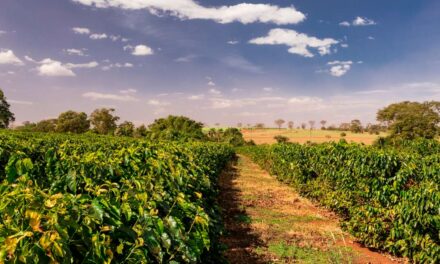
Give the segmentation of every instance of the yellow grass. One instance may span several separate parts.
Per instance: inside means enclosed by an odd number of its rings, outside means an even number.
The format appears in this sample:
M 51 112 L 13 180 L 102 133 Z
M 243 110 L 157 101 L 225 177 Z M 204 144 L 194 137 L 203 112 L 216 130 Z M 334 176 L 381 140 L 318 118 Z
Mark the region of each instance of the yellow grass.
M 271 144 L 276 143 L 275 136 L 280 135 L 284 136 L 289 138 L 290 142 L 304 143 L 308 141 L 319 143 L 334 141 L 339 141 L 342 137 L 339 135 L 343 132 L 339 131 L 319 130 L 313 130 L 291 129 L 242 129 L 242 132 L 246 140 L 253 140 L 257 144 Z M 368 133 L 353 133 L 345 130 L 346 135 L 344 138 L 349 142 L 363 143 L 369 145 L 373 143 L 379 136 L 386 136 L 385 132 L 380 135 L 372 135 Z

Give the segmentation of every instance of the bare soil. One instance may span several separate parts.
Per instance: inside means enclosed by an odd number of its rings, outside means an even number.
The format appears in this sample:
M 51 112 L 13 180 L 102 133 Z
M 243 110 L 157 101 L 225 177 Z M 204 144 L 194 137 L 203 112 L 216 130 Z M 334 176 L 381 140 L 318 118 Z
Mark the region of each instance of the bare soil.
M 247 157 L 239 156 L 220 177 L 221 194 L 219 200 L 222 210 L 227 232 L 222 241 L 227 247 L 225 254 L 230 263 L 355 263 L 379 263 L 383 264 L 394 263 L 404 263 L 404 261 L 366 248 L 355 242 L 353 238 L 340 229 L 338 219 L 334 214 L 315 205 L 310 201 L 300 196 L 290 187 L 278 181 L 260 168 Z

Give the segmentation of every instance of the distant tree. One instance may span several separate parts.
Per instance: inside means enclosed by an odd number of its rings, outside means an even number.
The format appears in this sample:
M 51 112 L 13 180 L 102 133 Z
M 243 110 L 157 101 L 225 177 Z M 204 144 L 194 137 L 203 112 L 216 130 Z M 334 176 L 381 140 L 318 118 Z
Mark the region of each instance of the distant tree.
M 359 133 L 363 132 L 363 128 L 360 120 L 356 119 L 354 120 L 352 120 L 350 124 L 350 131 L 354 133 Z
M 237 128 L 242 128 L 243 126 L 243 124 L 241 123 L 237 123 Z
M 35 130 L 36 124 L 32 122 L 28 121 L 24 121 L 22 124 L 22 125 L 15 127 L 14 129 L 19 131 L 28 132 L 34 132 Z
M 90 121 L 93 127 L 93 131 L 99 134 L 113 134 L 117 127 L 116 123 L 119 119 L 119 117 L 114 115 L 115 109 L 111 108 L 100 108 L 102 109 L 97 109 L 93 111 L 90 117 Z
M 306 123 L 303 123 L 302 122 L 301 127 L 303 130 L 306 129 L 307 124 Z
M 142 125 L 136 128 L 134 132 L 134 136 L 138 138 L 145 137 L 146 137 L 148 133 L 147 130 L 146 126 L 142 124 Z
M 243 137 L 243 135 L 238 128 L 227 128 L 222 134 L 222 140 L 220 141 L 228 143 L 234 146 L 242 146 L 246 143 Z
M 378 111 L 377 116 L 378 121 L 386 123 L 389 128 L 391 133 L 390 136 L 405 139 L 414 139 L 420 137 L 431 139 L 436 137 L 439 133 L 440 115 L 440 102 L 436 101 L 426 102 L 421 103 L 417 102 L 404 101 L 399 103 L 392 104 Z
M 289 129 L 293 129 L 294 127 L 294 122 L 293 121 L 289 121 L 288 124 Z
M 132 137 L 134 136 L 135 127 L 133 123 L 128 121 L 125 121 L 118 126 L 115 132 L 116 137 L 117 136 L 121 136 Z
M 282 126 L 285 122 L 286 121 L 282 119 L 278 119 L 273 122 L 279 127 L 277 128 L 281 129 Z
M 263 123 L 257 123 L 256 125 L 255 123 L 255 128 L 260 129 L 264 129 L 265 128 L 265 124 Z
M 183 141 L 202 140 L 206 138 L 202 130 L 203 128 L 203 124 L 195 121 L 187 117 L 181 116 L 169 116 L 166 118 L 162 118 L 155 120 L 149 127 L 151 140 L 152 139 L 175 140 L 179 141 Z
M 347 131 L 350 130 L 350 123 L 341 123 L 339 127 L 339 130 L 343 131 Z
M 90 123 L 88 119 L 87 120 L 87 116 L 88 115 L 83 112 L 67 111 L 68 112 L 61 113 L 58 118 L 57 120 L 56 127 L 56 131 L 59 132 L 84 133 L 88 131 L 90 127 Z
M 46 119 L 48 120 L 43 120 L 38 122 L 35 126 L 34 131 L 39 132 L 54 132 L 56 131 L 57 121 L 59 120 L 55 119 Z
M 289 140 L 289 138 L 285 136 L 279 135 L 275 136 L 274 138 L 277 142 L 278 143 L 287 143 Z
M 7 101 L 7 99 L 4 94 L 2 90 L 0 88 L 0 128 L 8 128 L 10 123 L 15 121 L 15 117 L 13 113 L 10 110 L 10 105 Z
M 309 126 L 310 130 L 313 130 L 315 125 L 315 121 L 311 120 L 309 122 Z
M 327 122 L 326 120 L 321 120 L 320 122 L 321 126 L 321 130 L 322 128 L 323 130 L 327 128 L 325 126 Z

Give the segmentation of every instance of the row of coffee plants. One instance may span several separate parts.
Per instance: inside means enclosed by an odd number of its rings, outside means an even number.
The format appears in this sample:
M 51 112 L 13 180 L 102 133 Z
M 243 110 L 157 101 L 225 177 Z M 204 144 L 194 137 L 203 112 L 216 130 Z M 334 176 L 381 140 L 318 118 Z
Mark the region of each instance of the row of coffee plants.
M 233 149 L 227 145 L 198 143 L 152 143 L 134 140 L 108 137 L 3 133 L 0 138 L 0 263 L 201 263 L 218 262 L 219 250 L 218 238 L 222 230 L 216 199 L 218 189 L 216 185 L 219 173 L 233 155 Z
M 380 149 L 373 147 L 342 143 L 327 143 L 316 145 L 280 144 L 269 146 L 247 147 L 240 150 L 244 154 L 248 155 L 261 166 L 280 179 L 291 184 L 303 195 L 313 199 L 340 214 L 343 219 L 343 227 L 367 246 L 387 251 L 393 254 L 406 257 L 416 263 L 440 263 L 440 154 L 424 155 L 391 148 Z

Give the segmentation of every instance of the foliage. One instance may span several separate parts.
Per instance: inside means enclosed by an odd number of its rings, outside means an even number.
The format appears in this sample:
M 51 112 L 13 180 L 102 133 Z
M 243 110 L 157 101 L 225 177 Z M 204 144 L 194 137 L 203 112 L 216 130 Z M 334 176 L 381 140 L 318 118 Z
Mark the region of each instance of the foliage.
M 363 132 L 363 128 L 360 120 L 356 119 L 350 122 L 350 131 L 354 133 L 361 133 Z
M 36 123 L 35 127 L 33 130 L 33 131 L 38 132 L 54 132 L 56 131 L 57 119 L 46 119 L 48 120 L 43 120 Z
M 15 120 L 14 114 L 10 111 L 10 105 L 7 101 L 5 96 L 2 90 L 0 88 L 0 128 L 8 128 L 9 124 Z
M 258 163 L 276 177 L 293 185 L 304 195 L 316 200 L 340 214 L 344 219 L 343 226 L 355 236 L 368 246 L 388 251 L 393 254 L 405 256 L 417 263 L 440 263 L 440 240 L 439 236 L 440 224 L 440 156 L 438 150 L 440 143 L 432 140 L 431 145 L 437 148 L 437 152 L 430 154 L 430 146 L 425 143 L 418 152 L 408 152 L 403 149 L 386 148 L 382 149 L 347 143 L 332 143 L 308 145 L 290 144 L 281 144 L 270 146 L 247 147 L 240 150 L 250 156 Z
M 391 132 L 391 137 L 399 137 L 403 139 L 412 139 L 420 137 L 431 139 L 436 137 L 439 133 L 440 116 L 439 109 L 440 102 L 426 102 L 422 103 L 405 101 L 400 103 L 392 104 L 378 111 L 377 116 L 377 120 L 388 124 Z
M 146 137 L 148 133 L 147 134 L 147 129 L 145 125 L 142 124 L 142 125 L 136 128 L 134 132 L 134 137 L 140 138 L 145 137 Z
M 243 135 L 239 129 L 235 128 L 227 128 L 226 130 L 220 129 L 217 130 L 213 128 L 209 130 L 207 134 L 208 140 L 216 142 L 222 142 L 230 144 L 233 146 L 242 146 L 246 144 L 246 142 L 244 139 Z
M 126 121 L 122 123 L 121 123 L 116 130 L 115 133 L 116 136 L 121 136 L 132 137 L 134 136 L 135 128 L 134 124 L 132 122 Z
M 286 121 L 282 119 L 278 119 L 273 122 L 279 127 L 277 128 L 281 129 L 282 126 L 285 122 Z
M 88 131 L 90 127 L 90 123 L 87 118 L 87 114 L 83 112 L 79 113 L 74 111 L 66 111 L 68 112 L 61 113 L 58 118 L 57 120 L 56 127 L 57 132 L 63 132 L 80 133 L 84 133 Z
M 189 144 L 159 143 L 155 144 L 127 138 L 102 137 L 98 135 L 71 136 L 55 134 L 51 135 L 22 133 L 0 134 L 0 168 L 2 181 L 0 190 L 0 263 L 83 263 L 220 263 L 218 238 L 221 231 L 219 212 L 216 202 L 217 190 L 216 177 L 234 152 L 227 145 L 195 143 Z
M 104 135 L 113 134 L 117 127 L 116 123 L 119 119 L 120 118 L 114 115 L 115 109 L 111 108 L 100 108 L 102 109 L 97 109 L 91 114 L 90 119 L 91 124 L 93 127 L 93 129 L 96 133 Z
M 149 125 L 150 135 L 151 139 L 156 140 L 165 140 L 184 141 L 201 140 L 205 139 L 205 135 L 204 135 L 202 130 L 203 124 L 195 121 L 183 116 L 171 116 L 171 115 L 166 118 L 162 118 L 155 120 L 153 124 Z
M 289 141 L 289 138 L 285 136 L 280 135 L 276 135 L 274 138 L 277 142 L 278 143 L 285 143 Z

